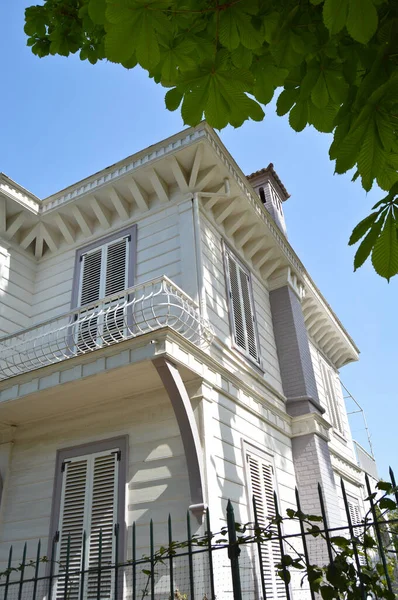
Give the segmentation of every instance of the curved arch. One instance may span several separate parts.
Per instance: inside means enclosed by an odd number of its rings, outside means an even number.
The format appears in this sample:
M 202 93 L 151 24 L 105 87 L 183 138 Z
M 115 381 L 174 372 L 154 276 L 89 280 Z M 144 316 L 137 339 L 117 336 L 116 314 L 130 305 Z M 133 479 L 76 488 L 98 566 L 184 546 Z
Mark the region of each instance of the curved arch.
M 190 399 L 180 374 L 176 366 L 164 358 L 159 357 L 152 361 L 163 383 L 172 404 L 179 428 L 184 448 L 187 464 L 191 497 L 191 503 L 190 510 L 195 513 L 202 513 L 205 507 L 204 500 L 203 455 L 197 426 Z

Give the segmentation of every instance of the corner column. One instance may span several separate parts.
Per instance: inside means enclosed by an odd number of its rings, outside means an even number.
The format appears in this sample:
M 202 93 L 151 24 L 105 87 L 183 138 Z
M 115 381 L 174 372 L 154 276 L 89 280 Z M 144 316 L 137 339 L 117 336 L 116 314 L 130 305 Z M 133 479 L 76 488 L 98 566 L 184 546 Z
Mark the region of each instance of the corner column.
M 270 292 L 270 299 L 274 331 L 284 393 L 287 400 L 287 412 L 292 418 L 292 448 L 297 484 L 301 500 L 302 510 L 307 513 L 320 514 L 320 505 L 318 493 L 318 482 L 322 489 L 329 526 L 334 527 L 341 525 L 342 521 L 338 505 L 338 500 L 328 443 L 329 439 L 328 431 L 331 426 L 323 417 L 324 410 L 320 403 L 316 383 L 299 291 L 287 277 L 284 285 Z

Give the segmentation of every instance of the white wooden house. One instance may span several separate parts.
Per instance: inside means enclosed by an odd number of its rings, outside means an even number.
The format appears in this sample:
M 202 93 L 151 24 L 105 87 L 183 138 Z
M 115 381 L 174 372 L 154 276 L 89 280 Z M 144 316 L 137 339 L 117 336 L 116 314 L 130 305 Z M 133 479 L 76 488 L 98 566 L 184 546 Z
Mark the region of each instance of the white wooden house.
M 277 488 L 282 510 L 295 505 L 294 488 L 298 485 L 304 510 L 319 511 L 316 485 L 321 482 L 331 527 L 345 522 L 339 483 L 343 477 L 354 510 L 360 514 L 363 495 L 361 470 L 357 465 L 339 379 L 339 369 L 358 358 L 358 350 L 289 243 L 282 209 L 289 195 L 272 166 L 246 177 L 212 129 L 204 123 L 187 129 L 42 200 L 7 177 L 0 174 L 0 336 L 0 472 L 2 483 L 0 518 L 0 564 L 5 565 L 10 544 L 20 555 L 24 541 L 41 539 L 45 548 L 59 531 L 61 554 L 65 549 L 65 530 L 78 537 L 101 526 L 110 540 L 115 522 L 121 527 L 120 558 L 131 556 L 129 531 L 134 521 L 145 545 L 149 520 L 165 525 L 170 512 L 178 540 L 184 537 L 185 511 L 189 507 L 199 527 L 205 505 L 210 505 L 214 529 L 221 523 L 229 497 L 241 521 L 252 520 L 251 494 L 270 511 L 272 491 Z M 284 596 L 273 576 L 267 583 L 270 599 Z

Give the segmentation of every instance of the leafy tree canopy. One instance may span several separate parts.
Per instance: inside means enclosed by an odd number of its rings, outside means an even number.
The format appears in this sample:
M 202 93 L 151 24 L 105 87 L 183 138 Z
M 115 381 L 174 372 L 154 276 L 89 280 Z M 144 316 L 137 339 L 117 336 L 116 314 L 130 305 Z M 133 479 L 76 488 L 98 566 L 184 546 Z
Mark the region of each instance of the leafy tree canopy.
M 337 174 L 355 169 L 353 179 L 360 177 L 364 190 L 369 191 L 374 183 L 387 192 L 386 197 L 373 207 L 373 212 L 354 229 L 349 244 L 361 241 L 355 256 L 354 269 L 361 266 L 370 255 L 376 272 L 388 280 L 398 272 L 398 0 L 243 0 L 44 0 L 44 5 L 27 7 L 25 29 L 32 52 L 40 57 L 58 54 L 64 56 L 79 52 L 80 58 L 93 64 L 104 58 L 130 69 L 139 64 L 155 81 L 168 89 L 164 99 L 169 110 L 181 109 L 184 123 L 195 126 L 204 117 L 214 128 L 221 129 L 229 124 L 239 128 L 247 118 L 260 122 L 264 117 L 263 106 L 269 103 L 277 90 L 277 114 L 288 115 L 290 126 L 297 132 L 312 124 L 319 132 L 334 133 L 329 153 Z

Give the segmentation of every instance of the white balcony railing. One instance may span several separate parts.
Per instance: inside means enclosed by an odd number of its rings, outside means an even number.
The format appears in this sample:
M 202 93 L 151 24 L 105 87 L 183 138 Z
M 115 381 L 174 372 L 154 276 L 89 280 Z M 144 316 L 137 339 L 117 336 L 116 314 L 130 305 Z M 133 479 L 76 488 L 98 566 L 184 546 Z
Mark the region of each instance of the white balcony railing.
M 167 277 L 162 277 L 128 289 L 119 294 L 107 297 L 95 303 L 81 307 L 45 322 L 0 339 L 0 381 L 5 379 L 81 355 L 166 327 L 172 328 L 194 344 L 203 348 L 210 344 L 213 337 L 211 325 L 201 317 L 196 303 Z

